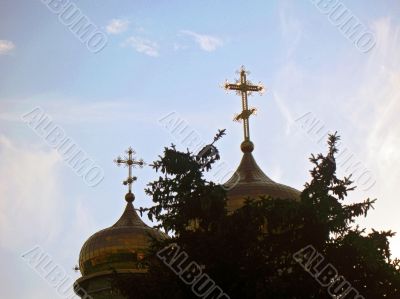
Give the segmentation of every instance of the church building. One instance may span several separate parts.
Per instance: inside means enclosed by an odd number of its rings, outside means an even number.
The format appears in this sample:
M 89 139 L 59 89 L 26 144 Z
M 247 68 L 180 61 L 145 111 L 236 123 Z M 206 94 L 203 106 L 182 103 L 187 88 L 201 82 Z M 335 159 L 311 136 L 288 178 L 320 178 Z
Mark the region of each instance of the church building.
M 143 160 L 136 161 L 134 157 L 135 152 L 129 147 L 125 160 L 119 157 L 114 161 L 119 165 L 128 165 L 129 173 L 128 177 L 123 183 L 129 187 L 128 192 L 125 196 L 126 204 L 125 210 L 119 220 L 113 225 L 94 234 L 83 244 L 79 258 L 79 269 L 82 275 L 75 283 L 75 291 L 81 298 L 104 299 L 125 299 L 117 292 L 113 291 L 111 283 L 113 275 L 142 274 L 147 273 L 147 267 L 143 261 L 146 250 L 150 245 L 150 236 L 156 238 L 167 238 L 165 234 L 148 226 L 142 221 L 133 205 L 135 197 L 131 189 L 132 184 L 136 179 L 132 174 L 132 168 L 136 166 L 143 166 Z M 233 83 L 226 82 L 224 86 L 226 90 L 234 90 L 242 99 L 242 112 L 236 116 L 235 120 L 243 122 L 244 139 L 240 146 L 243 154 L 240 164 L 234 174 L 224 185 L 227 190 L 227 212 L 232 212 L 242 207 L 246 197 L 256 198 L 260 196 L 270 196 L 276 198 L 287 198 L 299 201 L 300 191 L 285 185 L 275 182 L 267 176 L 257 164 L 252 154 L 255 148 L 253 143 L 250 139 L 249 120 L 250 116 L 255 113 L 255 108 L 248 108 L 248 95 L 255 92 L 262 92 L 264 89 L 262 85 L 255 85 L 248 81 L 246 71 L 243 66 L 240 71 L 240 79 Z

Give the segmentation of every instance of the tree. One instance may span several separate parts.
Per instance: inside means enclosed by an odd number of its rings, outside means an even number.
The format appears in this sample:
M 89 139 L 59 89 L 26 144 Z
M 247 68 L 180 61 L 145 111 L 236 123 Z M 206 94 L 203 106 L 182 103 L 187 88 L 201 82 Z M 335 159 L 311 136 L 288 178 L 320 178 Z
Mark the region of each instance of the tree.
M 345 204 L 347 193 L 355 189 L 349 176 L 341 179 L 336 176 L 335 156 L 338 151 L 336 145 L 339 137 L 336 133 L 328 137 L 328 154 L 311 155 L 310 161 L 313 165 L 310 182 L 305 184 L 300 201 L 267 197 L 248 198 L 244 206 L 230 215 L 225 209 L 226 193 L 221 186 L 205 179 L 204 175 L 220 157 L 214 144 L 225 132 L 220 130 L 213 143 L 201 151 L 202 155 L 178 151 L 175 146 L 165 148 L 162 156 L 152 166 L 160 175 L 158 179 L 150 183 L 146 191 L 153 199 L 154 205 L 148 211 L 149 218 L 160 222 L 158 226 L 171 234 L 170 240 L 154 241 L 149 256 L 153 256 L 168 244 L 178 244 L 192 260 L 202 265 L 205 272 L 232 298 L 286 298 L 290 299 L 311 298 L 333 298 L 329 293 L 338 295 L 348 294 L 340 298 L 400 298 L 400 283 L 399 260 L 391 258 L 388 239 L 395 234 L 390 231 L 379 232 L 374 230 L 369 233 L 355 225 L 356 217 L 366 217 L 375 201 L 370 199 L 354 204 Z M 152 278 L 154 291 L 160 293 L 167 292 L 172 287 L 178 289 L 173 298 L 197 298 L 180 279 L 158 260 L 151 265 L 149 274 Z

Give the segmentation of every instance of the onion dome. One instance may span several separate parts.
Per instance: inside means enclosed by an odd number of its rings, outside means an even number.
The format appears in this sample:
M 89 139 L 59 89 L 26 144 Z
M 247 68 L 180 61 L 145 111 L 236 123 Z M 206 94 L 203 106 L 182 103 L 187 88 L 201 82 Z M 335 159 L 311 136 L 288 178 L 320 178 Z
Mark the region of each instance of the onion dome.
M 143 259 L 146 252 L 150 245 L 151 238 L 162 238 L 165 236 L 160 232 L 151 228 L 144 223 L 137 214 L 131 201 L 128 201 L 125 210 L 120 218 L 115 224 L 92 235 L 84 244 L 80 252 L 79 267 L 81 272 L 84 276 L 103 271 L 112 270 L 129 270 L 133 273 L 138 272 L 145 272 L 146 268 Z M 128 193 L 126 198 L 133 198 L 133 193 Z
M 240 78 L 233 83 L 225 82 L 224 87 L 227 90 L 234 90 L 237 94 L 241 96 L 242 104 L 242 112 L 234 117 L 235 121 L 243 122 L 244 140 L 241 145 L 243 156 L 239 166 L 233 175 L 224 185 L 227 190 L 227 210 L 231 212 L 243 206 L 246 198 L 258 198 L 262 196 L 285 199 L 300 200 L 300 191 L 290 187 L 275 182 L 264 173 L 257 164 L 252 154 L 255 145 L 250 141 L 250 136 L 249 121 L 250 117 L 256 113 L 256 108 L 248 108 L 248 96 L 255 92 L 261 93 L 265 90 L 262 84 L 255 85 L 247 80 L 247 72 L 243 66 L 239 72 Z
M 148 268 L 144 259 L 145 255 L 150 247 L 153 239 L 162 239 L 167 238 L 167 235 L 146 225 L 138 215 L 133 205 L 135 197 L 131 190 L 132 184 L 137 178 L 132 175 L 132 168 L 136 166 L 142 167 L 145 163 L 141 160 L 137 161 L 133 158 L 134 152 L 130 147 L 127 152 L 128 156 L 123 159 L 119 157 L 114 161 L 119 165 L 125 165 L 129 170 L 129 174 L 127 179 L 122 183 L 129 186 L 128 193 L 124 196 L 127 203 L 123 214 L 115 224 L 92 235 L 84 244 L 80 251 L 79 264 L 79 269 L 83 276 L 74 283 L 75 292 L 84 299 L 88 293 L 93 298 L 122 298 L 115 293 L 111 285 L 112 278 L 116 273 L 119 275 L 141 275 L 148 272 Z
M 242 143 L 241 148 L 243 152 L 243 157 L 237 169 L 230 179 L 223 185 L 227 191 L 227 195 L 228 199 L 227 204 L 227 209 L 231 212 L 243 206 L 244 202 L 246 198 L 258 198 L 262 196 L 284 199 L 300 200 L 300 191 L 288 186 L 275 182 L 266 175 L 257 164 L 252 154 L 254 147 L 253 143 L 249 141 Z

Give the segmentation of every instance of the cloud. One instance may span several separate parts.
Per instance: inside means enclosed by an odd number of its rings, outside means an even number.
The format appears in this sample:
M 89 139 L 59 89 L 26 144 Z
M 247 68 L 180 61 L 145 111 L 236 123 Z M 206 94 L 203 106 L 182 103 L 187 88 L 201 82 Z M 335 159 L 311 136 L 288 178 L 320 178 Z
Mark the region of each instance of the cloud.
M 187 46 L 177 43 L 174 43 L 173 46 L 174 51 L 184 50 L 187 49 Z
M 298 110 L 298 103 L 305 103 L 303 110 L 309 106 L 322 122 L 326 122 L 328 130 L 339 126 L 339 133 L 342 137 L 343 144 L 340 149 L 348 148 L 357 157 L 355 161 L 360 161 L 362 167 L 353 177 L 358 188 L 350 194 L 349 200 L 358 200 L 367 196 L 371 198 L 378 198 L 375 208 L 366 219 L 359 218 L 358 223 L 369 228 L 373 227 L 378 230 L 391 229 L 395 231 L 400 227 L 400 223 L 397 213 L 399 205 L 397 197 L 398 191 L 398 179 L 400 175 L 400 126 L 398 119 L 400 112 L 400 58 L 398 54 L 400 50 L 400 26 L 388 18 L 382 18 L 371 24 L 371 31 L 375 33 L 377 44 L 368 54 L 362 54 L 354 48 L 352 44 L 347 45 L 350 50 L 332 54 L 332 61 L 341 61 L 335 66 L 331 65 L 329 71 L 324 67 L 323 72 L 305 73 L 303 80 L 297 80 L 295 75 L 282 77 L 279 80 L 285 84 L 290 81 L 290 88 L 295 91 L 300 90 L 299 83 L 303 82 L 303 95 L 277 93 L 282 97 L 288 98 L 289 95 L 296 98 L 289 107 L 293 111 Z M 390 239 L 391 246 L 394 256 L 400 257 L 400 238 L 399 234 Z M 370 190 L 362 190 L 369 185 L 370 178 L 377 182 Z M 305 99 L 306 94 L 310 95 L 310 100 Z M 339 169 L 339 176 L 344 171 Z M 365 175 L 361 176 L 366 170 Z
M 377 184 L 374 190 L 378 197 L 377 208 L 373 215 L 384 227 L 398 229 L 400 223 L 396 212 L 399 205 L 397 197 L 398 191 L 398 179 L 400 175 L 400 155 L 399 151 L 400 143 L 400 125 L 398 118 L 400 111 L 400 59 L 398 55 L 400 51 L 400 27 L 385 17 L 377 21 L 372 26 L 377 38 L 377 45 L 369 54 L 364 70 L 365 77 L 360 85 L 358 92 L 354 98 L 352 118 L 355 126 L 361 126 L 365 132 L 366 145 L 363 150 L 373 173 L 377 180 Z M 391 246 L 395 256 L 400 257 L 400 239 L 399 235 L 391 239 Z
M 118 19 L 112 19 L 108 24 L 106 27 L 106 32 L 110 34 L 119 34 L 124 32 L 128 29 L 129 25 L 130 22 L 128 20 Z
M 54 151 L 46 151 L 27 144 L 17 144 L 4 135 L 0 135 L 0 162 L 2 166 L 0 170 L 0 234 L 1 242 L 0 249 L 13 250 L 20 248 L 30 247 L 40 241 L 43 245 L 54 237 L 59 227 L 61 215 L 60 214 L 63 210 L 62 196 L 58 184 L 58 168 L 61 163 L 61 157 Z
M 286 134 L 288 135 L 290 132 L 291 127 L 294 123 L 294 119 L 292 115 L 288 105 L 277 93 L 278 92 L 273 92 L 273 99 L 277 105 L 278 108 L 282 115 L 285 120 L 286 126 Z
M 280 34 L 285 44 L 282 51 L 286 51 L 287 59 L 292 58 L 292 55 L 295 54 L 298 48 L 299 44 L 303 37 L 303 24 L 295 17 L 295 13 L 292 7 L 289 2 L 283 1 L 279 3 L 279 14 Z
M 159 48 L 157 43 L 153 41 L 139 37 L 131 36 L 124 42 L 123 46 L 129 46 L 133 48 L 138 52 L 153 57 L 158 57 L 159 55 L 158 48 Z
M 346 148 L 355 154 L 354 162 L 361 161 L 360 169 L 353 178 L 357 180 L 358 188 L 349 194 L 348 201 L 364 199 L 365 197 L 378 198 L 375 208 L 366 219 L 359 218 L 357 223 L 364 227 L 380 230 L 387 229 L 399 230 L 400 222 L 396 214 L 399 206 L 397 198 L 400 173 L 400 125 L 398 118 L 400 111 L 400 48 L 400 25 L 389 18 L 381 18 L 369 26 L 376 37 L 376 46 L 366 54 L 361 53 L 351 44 L 346 45 L 349 51 L 329 51 L 329 45 L 318 45 L 327 49 L 329 61 L 324 60 L 318 65 L 312 62 L 295 60 L 294 53 L 305 53 L 301 41 L 303 35 L 301 27 L 297 29 L 295 20 L 288 19 L 287 15 L 281 15 L 281 27 L 287 51 L 283 53 L 285 59 L 279 70 L 275 72 L 275 78 L 272 83 L 273 97 L 286 120 L 289 127 L 292 117 L 296 118 L 309 111 L 316 115 L 321 122 L 316 126 L 324 125 L 320 132 L 338 129 L 343 140 L 342 150 Z M 309 147 L 314 153 L 317 145 L 302 140 L 294 125 L 292 130 L 288 131 L 292 140 L 298 140 L 305 145 L 297 147 L 300 152 Z M 391 248 L 395 257 L 400 257 L 400 233 L 390 240 Z M 362 190 L 369 185 L 371 179 L 377 182 L 370 190 Z M 317 61 L 324 56 L 313 55 Z M 339 177 L 345 170 L 339 168 Z M 363 171 L 370 171 L 362 177 Z M 292 34 L 293 40 L 288 39 Z
M 21 117 L 35 108 L 39 107 L 45 111 L 55 123 L 63 125 L 80 125 L 92 123 L 113 123 L 128 120 L 133 120 L 138 123 L 153 124 L 155 119 L 162 113 L 158 110 L 153 110 L 142 113 L 146 110 L 145 103 L 132 102 L 131 99 L 117 99 L 87 102 L 83 101 L 81 98 L 67 97 L 57 94 L 48 94 L 44 95 L 34 95 L 27 97 L 9 99 L 5 98 L 0 98 L 0 126 L 8 124 L 13 125 L 21 123 Z
M 0 134 L 0 192 L 0 254 L 3 263 L 0 272 L 0 282 L 8 287 L 2 297 L 7 298 L 54 298 L 57 291 L 52 285 L 42 279 L 21 255 L 38 245 L 47 253 L 53 262 L 63 268 L 69 277 L 75 278 L 76 274 L 72 272 L 72 267 L 76 262 L 82 242 L 96 229 L 87 199 L 81 196 L 76 200 L 76 194 L 62 192 L 64 181 L 60 179 L 63 165 L 63 160 L 56 151 L 39 146 L 31 142 L 16 142 L 9 136 Z M 19 282 L 12 277 L 18 277 L 25 282 L 23 288 L 18 287 Z
M 195 42 L 199 45 L 202 50 L 209 52 L 215 51 L 217 48 L 223 46 L 223 42 L 220 38 L 213 36 L 200 34 L 192 31 L 186 30 L 181 30 L 180 33 L 189 36 L 193 38 Z
M 0 40 L 0 55 L 7 54 L 11 52 L 11 51 L 15 49 L 15 44 L 13 42 L 6 40 Z

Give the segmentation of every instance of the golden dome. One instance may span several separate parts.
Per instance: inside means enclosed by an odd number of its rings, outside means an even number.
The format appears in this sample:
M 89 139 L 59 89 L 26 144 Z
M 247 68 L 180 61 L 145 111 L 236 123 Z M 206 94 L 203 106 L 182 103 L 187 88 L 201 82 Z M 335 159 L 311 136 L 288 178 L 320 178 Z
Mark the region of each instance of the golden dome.
M 258 198 L 261 196 L 270 196 L 274 198 L 300 200 L 300 191 L 288 186 L 275 182 L 264 173 L 257 164 L 252 154 L 254 147 L 253 143 L 250 141 L 244 141 L 241 146 L 243 152 L 243 156 L 239 166 L 232 176 L 224 185 L 227 190 L 227 208 L 230 213 L 243 206 L 246 198 Z
M 137 214 L 131 201 L 127 197 L 128 202 L 124 212 L 118 221 L 112 226 L 96 233 L 89 238 L 84 244 L 80 252 L 79 267 L 82 274 L 84 276 L 103 271 L 112 270 L 129 270 L 133 273 L 141 273 L 146 272 L 146 268 L 143 262 L 144 255 L 149 247 L 152 237 L 159 238 L 166 237 L 160 232 L 151 228 L 144 223 Z
M 232 212 L 244 205 L 246 198 L 258 198 L 261 196 L 270 196 L 274 198 L 299 200 L 300 196 L 300 192 L 295 189 L 275 182 L 268 177 L 260 168 L 257 164 L 252 155 L 254 149 L 254 145 L 250 140 L 249 118 L 256 113 L 256 108 L 249 108 L 248 103 L 248 96 L 255 92 L 263 94 L 264 88 L 262 84 L 255 85 L 247 80 L 248 70 L 247 72 L 243 65 L 239 71 L 240 78 L 233 83 L 226 82 L 223 87 L 227 90 L 233 90 L 241 97 L 242 105 L 242 112 L 234 117 L 234 121 L 243 121 L 244 140 L 241 145 L 241 149 L 244 154 L 239 166 L 233 175 L 224 185 L 227 190 L 227 208 L 228 212 Z

